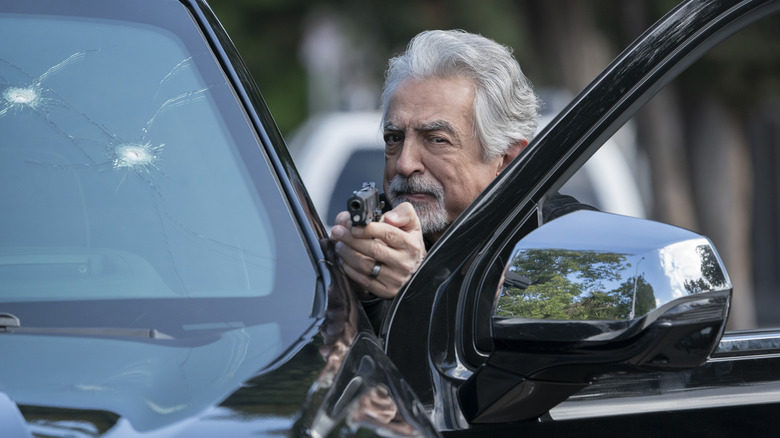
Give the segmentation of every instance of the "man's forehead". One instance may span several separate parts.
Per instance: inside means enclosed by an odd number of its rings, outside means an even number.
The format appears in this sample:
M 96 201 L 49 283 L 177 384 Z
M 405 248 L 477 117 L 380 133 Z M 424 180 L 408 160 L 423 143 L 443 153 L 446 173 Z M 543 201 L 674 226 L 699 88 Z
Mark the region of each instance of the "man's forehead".
M 385 126 L 391 123 L 397 127 L 403 127 L 432 125 L 442 121 L 451 125 L 456 125 L 464 122 L 464 118 L 469 121 L 473 116 L 475 93 L 473 84 L 469 79 L 456 77 L 457 78 L 434 78 L 420 79 L 408 78 L 400 83 L 391 94 L 385 114 Z

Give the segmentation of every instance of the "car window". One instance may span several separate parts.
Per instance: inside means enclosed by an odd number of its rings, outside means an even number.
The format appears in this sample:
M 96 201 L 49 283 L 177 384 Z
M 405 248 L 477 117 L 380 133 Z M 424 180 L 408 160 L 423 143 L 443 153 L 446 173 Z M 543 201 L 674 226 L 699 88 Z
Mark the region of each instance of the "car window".
M 649 202 L 646 195 L 650 189 L 645 170 L 646 162 L 637 145 L 634 124 L 627 124 L 595 153 L 560 189 L 560 193 L 572 196 L 580 202 L 594 207 L 602 211 L 642 218 L 647 217 Z
M 618 144 L 631 174 L 623 180 L 636 184 L 637 190 L 630 191 L 636 199 L 625 198 L 618 202 L 618 194 L 593 189 L 590 193 L 608 194 L 616 208 L 607 207 L 605 203 L 593 204 L 606 211 L 642 217 L 619 206 L 633 204 L 644 206 L 648 218 L 693 230 L 710 238 L 722 257 L 734 287 L 732 307 L 729 318 L 729 329 L 767 328 L 780 326 L 780 294 L 777 287 L 780 278 L 776 267 L 780 261 L 780 227 L 777 161 L 780 134 L 778 112 L 779 91 L 776 83 L 778 61 L 777 31 L 780 17 L 773 16 L 747 27 L 711 50 L 667 86 L 637 113 L 609 142 Z M 597 160 L 605 144 L 561 190 L 587 203 L 594 201 L 588 192 L 577 191 L 578 181 L 596 181 L 615 170 L 609 166 L 592 166 L 602 171 L 588 172 L 587 168 Z
M 232 313 L 243 299 L 284 298 L 313 301 L 315 278 L 308 255 L 256 137 L 209 48 L 186 9 L 176 2 L 154 2 L 154 12 L 138 18 L 142 4 L 99 0 L 80 9 L 62 5 L 43 9 L 35 2 L 22 2 L 0 18 L 0 123 L 0 200 L 4 212 L 0 217 L 0 311 L 13 313 L 25 323 L 74 324 L 77 318 L 64 316 L 49 303 L 106 300 L 137 303 L 123 307 L 128 315 L 109 321 L 116 325 L 149 318 L 150 311 L 176 331 L 258 324 L 270 316 Z M 304 319 L 310 317 L 311 307 L 286 310 Z M 77 322 L 94 325 L 102 309 Z M 287 270 L 303 265 L 294 278 L 287 278 Z M 143 321 L 156 328 L 161 321 Z M 213 305 L 217 297 L 226 307 Z

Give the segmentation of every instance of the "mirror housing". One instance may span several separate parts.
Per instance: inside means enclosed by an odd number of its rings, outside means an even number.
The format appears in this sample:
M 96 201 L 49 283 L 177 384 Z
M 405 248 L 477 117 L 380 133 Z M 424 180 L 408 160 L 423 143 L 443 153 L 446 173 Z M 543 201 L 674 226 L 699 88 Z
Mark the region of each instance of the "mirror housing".
M 457 391 L 463 416 L 471 423 L 509 422 L 538 417 L 588 384 L 595 376 L 623 371 L 692 369 L 702 364 L 716 347 L 725 328 L 732 288 L 724 267 L 712 243 L 706 238 L 687 230 L 656 222 L 593 211 L 578 211 L 559 218 L 531 232 L 516 245 L 500 286 L 491 328 L 493 350 L 487 360 Z

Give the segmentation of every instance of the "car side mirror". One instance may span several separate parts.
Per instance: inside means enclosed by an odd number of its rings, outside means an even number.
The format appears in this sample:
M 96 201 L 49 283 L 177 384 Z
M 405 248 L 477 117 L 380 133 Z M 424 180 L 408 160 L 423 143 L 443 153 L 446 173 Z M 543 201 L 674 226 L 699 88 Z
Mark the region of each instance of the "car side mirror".
M 585 386 L 596 376 L 620 371 L 689 369 L 701 365 L 716 347 L 725 327 L 732 287 L 720 258 L 708 239 L 690 231 L 656 222 L 593 211 L 579 211 L 554 220 L 531 232 L 515 246 L 499 289 L 492 320 L 493 350 L 488 359 L 458 390 L 462 413 L 471 424 L 516 421 L 539 416 Z

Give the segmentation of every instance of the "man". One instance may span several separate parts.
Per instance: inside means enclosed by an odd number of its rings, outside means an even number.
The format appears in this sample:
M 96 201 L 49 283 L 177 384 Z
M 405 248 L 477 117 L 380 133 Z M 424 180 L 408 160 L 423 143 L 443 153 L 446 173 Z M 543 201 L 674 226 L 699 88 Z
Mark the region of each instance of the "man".
M 536 130 L 539 102 L 510 49 L 482 36 L 459 31 L 425 31 L 413 38 L 405 53 L 390 60 L 381 100 L 386 161 L 383 188 L 392 210 L 384 214 L 382 220 L 362 227 L 351 227 L 347 212 L 338 215 L 331 234 L 347 275 L 363 289 L 360 299 L 391 299 L 418 268 L 430 247 L 477 196 L 527 145 Z

